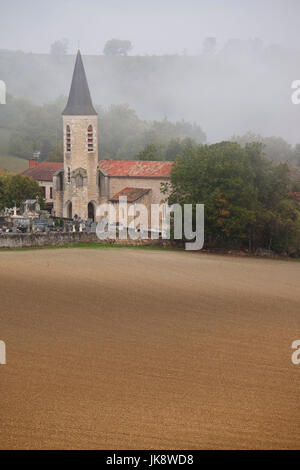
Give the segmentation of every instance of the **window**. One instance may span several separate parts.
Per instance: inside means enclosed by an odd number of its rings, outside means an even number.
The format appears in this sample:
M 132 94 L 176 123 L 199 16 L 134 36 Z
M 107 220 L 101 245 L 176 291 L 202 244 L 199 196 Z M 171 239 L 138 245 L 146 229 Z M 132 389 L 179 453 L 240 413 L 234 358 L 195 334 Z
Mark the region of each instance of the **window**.
M 42 192 L 42 196 L 45 200 L 46 196 L 46 187 L 44 186 L 41 187 Z
M 71 130 L 69 125 L 67 125 L 66 128 L 66 152 L 71 152 Z
M 92 125 L 89 125 L 88 128 L 87 138 L 88 140 L 88 152 L 92 152 L 94 151 L 93 134 L 93 129 Z
M 50 187 L 50 199 L 53 199 L 53 189 L 54 188 Z
M 64 190 L 64 173 L 61 171 L 59 174 L 58 181 L 58 185 L 59 189 L 57 190 L 62 191 Z
M 71 171 L 69 166 L 67 169 L 67 182 L 70 183 L 71 179 Z

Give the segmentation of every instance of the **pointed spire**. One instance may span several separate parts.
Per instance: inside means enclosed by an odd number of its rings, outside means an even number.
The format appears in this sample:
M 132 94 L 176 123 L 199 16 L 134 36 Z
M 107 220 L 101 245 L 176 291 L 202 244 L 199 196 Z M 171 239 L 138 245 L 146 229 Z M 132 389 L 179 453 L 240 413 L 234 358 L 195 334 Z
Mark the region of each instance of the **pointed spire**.
M 85 72 L 80 51 L 78 49 L 75 65 L 70 92 L 67 105 L 62 114 L 65 115 L 98 115 L 94 108 L 92 102 Z

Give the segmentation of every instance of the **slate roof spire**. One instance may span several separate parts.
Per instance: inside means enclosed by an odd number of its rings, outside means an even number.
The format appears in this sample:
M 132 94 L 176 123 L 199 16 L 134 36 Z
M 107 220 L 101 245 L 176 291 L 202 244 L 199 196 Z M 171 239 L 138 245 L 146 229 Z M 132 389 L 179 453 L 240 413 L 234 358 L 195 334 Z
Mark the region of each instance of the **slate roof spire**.
M 84 67 L 81 55 L 80 50 L 78 50 L 73 75 L 71 87 L 68 100 L 67 105 L 62 114 L 63 115 L 98 115 L 94 108 L 92 102 L 89 89 Z

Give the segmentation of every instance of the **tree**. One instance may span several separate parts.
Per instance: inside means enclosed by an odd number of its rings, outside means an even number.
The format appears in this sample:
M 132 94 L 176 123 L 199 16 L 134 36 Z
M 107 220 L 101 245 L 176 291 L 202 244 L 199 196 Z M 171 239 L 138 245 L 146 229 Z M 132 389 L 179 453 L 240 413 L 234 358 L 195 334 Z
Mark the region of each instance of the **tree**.
M 2 177 L 0 173 L 0 210 L 2 210 L 5 206 L 6 197 L 5 192 L 5 182 L 3 180 L 3 175 Z
M 167 119 L 159 121 L 145 121 L 138 117 L 135 111 L 125 104 L 120 105 L 113 105 L 107 109 L 97 107 L 100 120 L 99 132 L 100 154 L 101 158 L 122 159 L 132 159 L 150 143 L 159 146 L 161 158 L 167 160 L 174 160 L 178 154 L 182 152 L 181 148 L 184 140 L 189 139 L 199 143 L 205 143 L 206 136 L 199 125 L 184 121 L 172 122 Z M 5 141 L 1 138 L 0 151 L 3 155 L 9 154 L 27 159 L 31 157 L 35 151 L 40 151 L 40 160 L 57 161 L 62 161 L 63 153 L 62 145 L 63 135 L 63 129 L 61 125 L 60 114 L 65 105 L 65 99 L 59 98 L 55 102 L 39 106 L 25 100 L 17 99 L 9 99 L 7 105 L 0 109 L 0 116 L 1 126 L 7 130 Z
M 179 157 L 171 175 L 172 190 L 170 197 L 170 203 L 192 204 L 205 203 L 205 225 L 206 239 L 218 245 L 238 245 L 248 240 L 250 228 L 255 219 L 256 199 L 256 189 L 254 183 L 254 174 L 244 149 L 236 144 L 225 142 L 224 143 L 187 148 L 183 156 Z
M 249 143 L 262 143 L 264 152 L 269 159 L 276 162 L 280 162 L 289 161 L 293 159 L 295 152 L 292 148 L 283 138 L 279 137 L 264 137 L 258 134 L 249 132 L 242 136 L 234 136 L 230 139 L 235 142 L 236 142 L 242 146 L 244 146 Z
M 164 160 L 170 161 L 174 161 L 180 154 L 181 156 L 183 152 L 184 144 L 179 140 L 181 139 L 173 139 L 169 141 L 164 150 Z
M 187 147 L 183 155 L 178 158 L 171 174 L 171 183 L 169 199 L 169 203 L 190 204 L 194 207 L 198 203 L 203 203 L 205 207 L 205 235 L 206 245 L 218 247 L 247 248 L 254 251 L 258 248 L 266 248 L 280 253 L 285 252 L 300 255 L 300 212 L 296 202 L 289 197 L 289 187 L 288 166 L 284 164 L 275 165 L 264 157 L 261 143 L 248 144 L 244 149 L 236 143 L 224 142 L 218 144 L 193 147 Z
M 150 161 L 156 160 L 175 161 L 178 156 L 183 155 L 186 148 L 192 147 L 197 145 L 193 139 L 187 137 L 183 139 L 178 138 L 170 140 L 166 142 L 148 144 L 134 157 L 138 160 L 146 160 Z
M 130 51 L 133 47 L 131 42 L 128 40 L 114 39 L 113 39 L 106 41 L 103 51 L 104 54 L 110 56 L 127 56 Z
M 53 148 L 62 137 L 62 128 L 59 117 L 61 111 L 66 102 L 60 98 L 54 102 L 41 106 L 35 105 L 28 101 L 19 99 L 11 99 L 6 106 L 0 109 L 0 119 L 3 126 L 10 131 L 9 134 L 8 152 L 12 155 L 24 158 L 31 158 L 34 151 L 41 151 L 40 159 L 44 161 Z
M 294 151 L 294 159 L 297 166 L 300 167 L 300 144 L 298 144 L 300 143 L 296 144 Z
M 203 53 L 207 55 L 213 54 L 216 52 L 217 42 L 215 37 L 207 37 L 203 42 Z
M 144 149 L 137 154 L 136 157 L 137 160 L 150 161 L 158 161 L 162 160 L 162 158 L 160 154 L 160 150 L 158 146 L 154 144 L 147 144 Z
M 61 141 L 54 146 L 53 146 L 47 157 L 47 161 L 54 162 L 62 162 L 63 160 L 63 141 Z
M 51 44 L 50 49 L 50 53 L 55 56 L 59 56 L 67 54 L 69 41 L 65 38 L 64 38 L 60 40 L 57 40 Z
M 126 105 L 112 105 L 107 110 L 97 107 L 101 124 L 100 129 L 100 154 L 102 158 L 121 159 L 131 159 L 142 149 L 145 141 L 144 138 L 144 134 L 147 128 L 147 123 L 143 121 L 137 116 L 135 111 L 129 108 L 129 106 L 125 104 Z
M 165 145 L 171 141 L 179 140 L 183 139 L 188 138 L 195 141 L 196 143 L 201 144 L 206 141 L 206 136 L 200 126 L 194 123 L 190 123 L 183 120 L 182 121 L 172 122 L 165 118 L 161 121 L 154 121 L 148 125 L 148 129 L 146 130 L 145 137 L 146 143 L 156 143 Z
M 39 185 L 36 181 L 31 178 L 25 176 L 19 175 L 14 175 L 10 173 L 0 174 L 0 208 L 2 209 L 5 207 L 12 207 L 15 205 L 20 206 L 21 202 L 27 199 L 38 199 L 41 203 L 43 202 L 41 189 Z

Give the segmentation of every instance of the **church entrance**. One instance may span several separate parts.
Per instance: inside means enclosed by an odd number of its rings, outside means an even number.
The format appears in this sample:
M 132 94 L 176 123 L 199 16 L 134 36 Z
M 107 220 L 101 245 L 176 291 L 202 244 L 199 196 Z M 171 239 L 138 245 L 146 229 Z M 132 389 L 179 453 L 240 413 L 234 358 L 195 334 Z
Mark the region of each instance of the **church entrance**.
M 67 210 L 67 217 L 71 219 L 72 219 L 72 204 L 71 201 L 68 205 Z
M 94 223 L 95 219 L 94 208 L 94 205 L 91 201 L 88 205 L 88 218 L 92 220 Z

